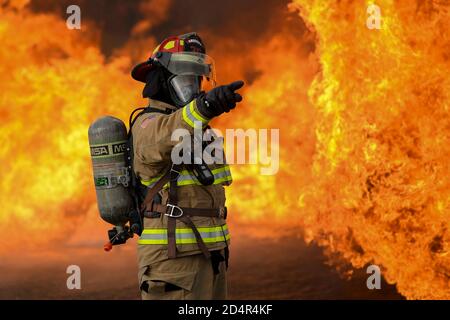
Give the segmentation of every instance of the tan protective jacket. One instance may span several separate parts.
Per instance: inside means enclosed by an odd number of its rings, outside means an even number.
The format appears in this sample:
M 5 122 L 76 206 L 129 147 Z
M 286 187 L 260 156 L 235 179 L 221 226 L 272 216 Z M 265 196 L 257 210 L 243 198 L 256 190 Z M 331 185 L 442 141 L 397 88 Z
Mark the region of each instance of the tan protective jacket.
M 188 130 L 191 136 L 194 132 L 194 125 L 206 126 L 209 120 L 204 118 L 198 111 L 194 101 L 184 107 L 179 109 L 168 115 L 160 113 L 146 113 L 138 117 L 132 128 L 134 155 L 134 171 L 143 184 L 150 187 L 170 168 L 172 148 L 180 141 L 172 141 L 171 137 L 174 130 L 180 128 Z M 224 164 L 209 165 L 215 177 L 214 185 L 203 186 L 187 170 L 183 170 L 178 180 L 178 206 L 196 208 L 221 208 L 225 206 L 225 191 L 223 186 L 231 184 L 231 175 L 228 165 Z M 167 217 L 162 214 L 160 218 L 144 218 L 144 231 L 138 242 L 138 257 L 140 273 L 140 278 L 149 265 L 168 259 L 167 244 Z M 191 217 L 209 250 L 217 250 L 225 248 L 229 243 L 229 233 L 225 220 L 221 218 L 203 217 Z M 201 253 L 191 229 L 182 222 L 177 221 L 176 239 L 177 247 L 177 257 L 197 254 Z M 151 99 L 150 106 L 162 110 L 169 108 L 175 110 L 174 106 Z M 163 205 L 167 203 L 168 195 L 168 189 L 166 188 L 161 191 Z

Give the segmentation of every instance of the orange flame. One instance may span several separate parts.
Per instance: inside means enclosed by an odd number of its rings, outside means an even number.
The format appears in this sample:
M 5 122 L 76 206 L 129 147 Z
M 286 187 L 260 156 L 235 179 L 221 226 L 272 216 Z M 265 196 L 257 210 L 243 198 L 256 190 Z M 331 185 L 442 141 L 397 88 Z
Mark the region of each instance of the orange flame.
M 51 15 L 35 15 L 22 8 L 27 2 L 11 2 L 10 7 L 0 7 L 0 61 L 0 71 L 2 79 L 0 83 L 1 101 L 0 117 L 2 122 L 0 132 L 1 188 L 0 201 L 1 205 L 0 224 L 5 232 L 0 250 L 7 250 L 19 244 L 36 246 L 46 242 L 56 242 L 54 238 L 65 238 L 94 203 L 95 197 L 92 188 L 86 126 L 101 114 L 115 114 L 125 120 L 134 104 L 138 102 L 133 92 L 133 82 L 126 77 L 121 69 L 126 61 L 118 59 L 107 64 L 98 49 L 98 35 L 88 23 L 82 31 L 72 31 L 66 28 L 65 22 Z
M 362 267 L 367 263 L 379 264 L 387 281 L 397 284 L 398 290 L 409 298 L 450 298 L 450 225 L 449 212 L 450 208 L 449 135 L 450 131 L 449 112 L 450 90 L 448 46 L 448 30 L 450 26 L 449 6 L 432 1 L 421 2 L 403 1 L 376 1 L 382 12 L 382 30 L 366 29 L 366 8 L 372 2 L 347 1 L 333 2 L 296 0 L 293 5 L 316 32 L 321 73 L 308 92 L 319 116 L 316 126 L 317 147 L 313 167 L 314 183 L 301 190 L 300 195 L 303 204 L 301 214 L 308 239 L 314 239 L 331 253 L 338 253 L 356 267 Z

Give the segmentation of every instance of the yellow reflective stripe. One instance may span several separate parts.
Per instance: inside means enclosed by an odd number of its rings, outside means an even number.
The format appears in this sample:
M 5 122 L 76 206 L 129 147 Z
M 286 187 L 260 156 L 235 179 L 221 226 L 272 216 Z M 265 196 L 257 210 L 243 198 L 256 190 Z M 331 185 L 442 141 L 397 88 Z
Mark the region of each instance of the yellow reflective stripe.
M 232 181 L 231 171 L 229 165 L 226 164 L 222 167 L 217 168 L 210 170 L 215 177 L 214 184 L 219 184 L 223 182 Z M 195 185 L 202 185 L 187 169 L 183 169 L 180 173 L 177 183 L 178 186 Z M 142 184 L 148 187 L 150 187 L 155 183 L 161 178 L 163 174 L 156 177 L 149 180 L 141 180 Z M 168 188 L 170 184 L 167 183 L 163 186 L 164 190 Z
M 157 182 L 163 175 L 164 174 L 161 174 L 149 180 L 141 180 L 141 183 L 146 186 L 148 187 L 149 186 Z
M 222 226 L 212 227 L 197 227 L 198 232 L 218 232 L 224 230 L 228 230 L 228 226 L 226 224 Z M 143 230 L 142 234 L 165 234 L 167 233 L 167 229 L 165 228 L 147 228 Z M 190 228 L 177 228 L 176 231 L 177 234 L 189 233 L 193 233 L 192 229 Z
M 166 245 L 168 244 L 168 240 L 166 239 L 139 239 L 137 244 L 148 245 Z M 226 234 L 225 238 L 225 240 L 223 236 L 219 237 L 209 238 L 202 238 L 205 244 L 206 243 L 211 243 L 222 242 L 230 240 L 230 234 Z M 198 240 L 194 239 L 176 239 L 176 244 L 196 244 Z
M 220 178 L 215 180 L 214 183 L 214 184 L 218 184 L 226 181 L 232 181 L 232 177 L 230 176 L 225 176 L 227 177 Z
M 142 239 L 137 240 L 138 244 L 154 244 L 152 245 L 162 244 L 160 245 L 168 244 L 168 243 L 167 239 L 156 240 Z
M 180 176 L 178 177 L 177 184 L 179 186 L 197 184 L 201 184 L 196 180 L 195 176 L 191 175 L 189 171 L 185 169 L 184 169 L 180 172 Z
M 187 114 L 187 110 L 188 106 L 185 106 L 183 109 L 182 114 L 183 120 L 189 125 L 193 128 L 194 128 L 194 122 L 189 118 Z
M 218 236 L 220 237 L 206 238 L 202 238 L 202 240 L 206 243 L 224 242 L 224 237 L 222 236 Z M 177 239 L 176 242 L 178 244 L 192 244 L 197 243 L 196 239 L 180 239 L 182 240 Z M 225 240 L 230 240 L 230 234 L 228 234 L 225 236 Z
M 208 123 L 209 121 L 208 119 L 204 117 L 197 111 L 196 100 L 193 100 L 189 105 L 190 110 L 191 112 L 195 118 L 203 123 Z
M 217 168 L 216 168 L 210 171 L 213 173 L 213 174 L 227 171 L 230 171 L 230 169 L 229 165 L 225 164 L 223 167 Z
M 212 172 L 215 177 L 214 185 L 215 184 L 219 184 L 225 182 L 232 182 L 232 178 L 231 171 L 229 165 L 225 164 L 223 167 L 217 168 L 212 170 Z
M 196 100 L 193 100 L 187 105 L 183 108 L 182 115 L 183 119 L 187 124 L 193 128 L 197 128 L 199 121 L 202 126 L 206 126 L 206 125 L 209 121 L 209 120 L 205 118 L 197 111 L 196 106 Z
M 191 180 L 182 180 L 184 181 L 177 182 L 178 187 L 179 186 L 192 185 L 194 184 L 197 185 L 201 185 L 201 183 L 197 181 Z
M 205 243 L 209 243 L 222 242 L 230 240 L 230 235 L 228 230 L 228 226 L 225 224 L 221 226 L 209 227 L 198 227 L 197 229 L 201 235 L 203 233 L 202 239 Z M 168 244 L 167 235 L 167 228 L 150 228 L 148 229 L 144 229 L 140 239 L 138 240 L 138 244 L 160 245 L 164 245 Z M 198 243 L 194 233 L 191 228 L 176 228 L 176 235 L 180 235 L 179 237 L 176 237 L 176 244 L 193 244 Z M 145 238 L 146 234 L 154 237 L 153 239 Z M 209 232 L 210 237 L 203 236 Z
M 176 182 L 178 186 L 194 185 L 201 185 L 201 183 L 196 180 L 183 180 L 183 181 Z M 228 175 L 224 177 L 215 179 L 213 184 L 218 184 L 227 181 L 232 181 L 232 177 Z

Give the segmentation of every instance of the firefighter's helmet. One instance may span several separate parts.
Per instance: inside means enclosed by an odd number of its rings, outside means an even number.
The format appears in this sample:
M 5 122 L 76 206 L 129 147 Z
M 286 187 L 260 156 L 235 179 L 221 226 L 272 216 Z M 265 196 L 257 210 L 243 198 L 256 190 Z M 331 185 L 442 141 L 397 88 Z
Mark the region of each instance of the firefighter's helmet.
M 136 80 L 146 83 L 148 81 L 147 76 L 153 68 L 162 67 L 166 69 L 169 73 L 168 83 L 176 103 L 182 105 L 192 100 L 196 93 L 200 92 L 202 89 L 214 87 L 216 82 L 214 61 L 210 56 L 206 55 L 205 47 L 200 37 L 195 33 L 189 33 L 183 35 L 166 38 L 153 52 L 151 56 L 148 60 L 137 65 L 132 71 L 132 77 Z

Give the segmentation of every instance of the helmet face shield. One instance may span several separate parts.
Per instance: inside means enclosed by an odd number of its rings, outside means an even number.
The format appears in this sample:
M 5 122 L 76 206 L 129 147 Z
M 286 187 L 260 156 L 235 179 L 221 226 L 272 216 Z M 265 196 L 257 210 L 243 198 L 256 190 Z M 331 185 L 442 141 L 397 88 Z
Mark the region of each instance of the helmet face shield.
M 170 53 L 170 59 L 165 63 L 161 61 L 164 67 L 174 75 L 192 75 L 205 78 L 215 86 L 216 80 L 215 67 L 213 59 L 208 55 L 196 52 L 180 52 L 178 53 Z

